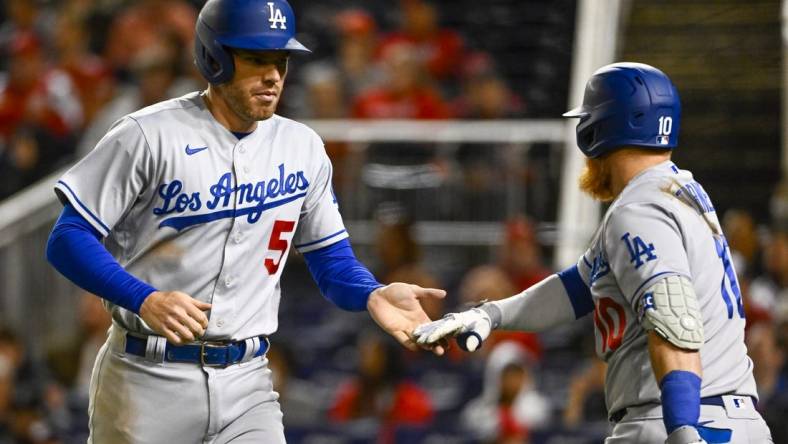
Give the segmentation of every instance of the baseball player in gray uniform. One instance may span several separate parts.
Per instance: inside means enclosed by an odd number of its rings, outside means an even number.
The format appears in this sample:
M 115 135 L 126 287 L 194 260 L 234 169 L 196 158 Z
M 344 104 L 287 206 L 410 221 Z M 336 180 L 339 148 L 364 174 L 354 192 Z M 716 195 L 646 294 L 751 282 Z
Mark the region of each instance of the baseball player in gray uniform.
M 443 296 L 445 292 L 402 283 L 382 286 L 353 255 L 331 186 L 332 168 L 319 136 L 306 126 L 274 114 L 282 89 L 290 53 L 309 51 L 295 39 L 295 16 L 286 0 L 208 0 L 196 24 L 195 63 L 210 85 L 207 89 L 145 108 L 118 120 L 92 152 L 62 176 L 54 188 L 65 207 L 48 241 L 47 258 L 60 272 L 80 286 L 105 299 L 114 319 L 108 340 L 96 360 L 90 388 L 90 443 L 283 443 L 282 417 L 265 358 L 269 335 L 277 330 L 281 274 L 291 245 L 302 254 L 323 295 L 346 310 L 367 310 L 377 323 L 409 349 L 417 348 L 409 334 L 417 325 L 429 321 L 418 299 Z
M 605 393 L 612 430 L 605 443 L 772 443 L 768 428 L 754 407 L 757 397 L 752 364 L 744 343 L 745 313 L 730 253 L 710 198 L 689 171 L 679 169 L 670 159 L 679 132 L 680 104 L 676 89 L 665 73 L 645 64 L 617 63 L 599 69 L 588 81 L 582 106 L 564 115 L 579 118 L 576 143 L 589 159 L 579 181 L 582 189 L 601 201 L 612 202 L 587 251 L 574 266 L 549 277 L 520 294 L 419 326 L 414 333 L 419 343 L 434 344 L 455 334 L 461 347 L 474 351 L 494 328 L 539 331 L 593 313 L 596 352 L 607 364 Z

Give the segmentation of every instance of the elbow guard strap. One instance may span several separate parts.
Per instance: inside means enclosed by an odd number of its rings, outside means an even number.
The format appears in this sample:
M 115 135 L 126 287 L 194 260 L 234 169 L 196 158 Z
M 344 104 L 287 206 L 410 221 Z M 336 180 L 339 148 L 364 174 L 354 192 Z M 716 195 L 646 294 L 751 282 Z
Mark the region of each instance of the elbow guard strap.
M 658 281 L 645 291 L 640 301 L 639 318 L 642 326 L 648 331 L 652 330 L 660 336 L 675 346 L 687 350 L 699 350 L 704 341 L 703 322 L 697 298 L 691 281 L 686 277 L 679 275 L 673 275 Z

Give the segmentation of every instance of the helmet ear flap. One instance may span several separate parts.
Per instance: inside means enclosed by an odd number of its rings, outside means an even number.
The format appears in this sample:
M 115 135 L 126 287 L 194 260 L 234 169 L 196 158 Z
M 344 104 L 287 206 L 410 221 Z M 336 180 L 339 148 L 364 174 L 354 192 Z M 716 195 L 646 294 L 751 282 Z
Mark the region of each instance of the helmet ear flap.
M 216 41 L 213 31 L 200 20 L 198 19 L 196 28 L 195 45 L 195 62 L 199 70 L 205 79 L 212 84 L 219 84 L 227 82 L 232 79 L 234 72 L 234 61 L 231 53 L 224 47 Z
M 588 154 L 594 145 L 596 141 L 597 130 L 595 126 L 586 126 L 585 128 L 577 132 L 577 139 L 578 145 L 585 154 Z

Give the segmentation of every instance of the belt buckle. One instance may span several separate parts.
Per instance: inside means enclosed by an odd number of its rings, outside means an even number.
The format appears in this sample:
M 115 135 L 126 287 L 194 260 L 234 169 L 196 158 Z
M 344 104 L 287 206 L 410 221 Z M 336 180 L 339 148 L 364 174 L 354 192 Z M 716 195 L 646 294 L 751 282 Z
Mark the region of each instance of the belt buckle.
M 225 348 L 226 345 L 219 343 L 213 343 L 208 341 L 200 342 L 200 364 L 203 366 L 212 367 L 223 368 L 227 366 L 227 362 L 221 363 L 212 363 L 206 362 L 206 349 L 214 349 Z

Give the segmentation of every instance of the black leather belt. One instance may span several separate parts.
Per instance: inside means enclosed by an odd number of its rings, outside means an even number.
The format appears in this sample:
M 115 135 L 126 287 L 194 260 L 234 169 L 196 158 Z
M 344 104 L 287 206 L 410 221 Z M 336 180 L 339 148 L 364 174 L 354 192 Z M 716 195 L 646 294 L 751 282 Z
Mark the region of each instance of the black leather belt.
M 218 342 L 205 341 L 196 344 L 174 345 L 167 341 L 164 352 L 164 360 L 170 362 L 177 362 L 196 363 L 211 367 L 224 367 L 241 362 L 246 352 L 246 341 Z M 147 338 L 126 334 L 126 341 L 125 352 L 146 358 Z M 260 347 L 251 358 L 261 356 L 269 349 L 269 342 L 266 336 L 259 336 Z
M 723 396 L 730 396 L 728 395 L 718 395 L 709 397 L 701 398 L 700 403 L 702 405 L 712 405 L 714 406 L 725 407 Z M 622 409 L 618 410 L 611 415 L 609 419 L 611 422 L 618 423 L 626 416 L 627 412 L 627 407 Z M 752 399 L 753 405 L 757 405 L 757 401 L 753 396 L 732 395 L 737 396 L 748 397 Z M 654 405 L 659 405 L 655 403 Z

